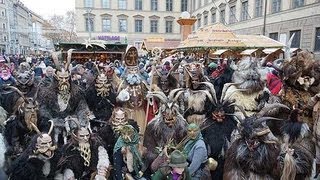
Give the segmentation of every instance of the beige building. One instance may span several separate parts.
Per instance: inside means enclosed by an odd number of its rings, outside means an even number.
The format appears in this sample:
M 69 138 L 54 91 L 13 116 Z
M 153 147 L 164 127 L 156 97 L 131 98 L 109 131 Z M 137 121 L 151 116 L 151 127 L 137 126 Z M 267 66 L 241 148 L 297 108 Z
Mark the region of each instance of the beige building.
M 222 22 L 237 33 L 242 34 L 263 34 L 284 43 L 287 42 L 291 35 L 295 34 L 291 47 L 298 48 L 307 49 L 314 52 L 320 58 L 320 0 L 267 0 L 267 6 L 265 0 L 188 0 L 192 16 L 197 17 L 197 22 L 193 25 L 193 30 L 217 22 Z M 266 25 L 264 31 L 264 17 L 265 7 L 266 9 Z
M 188 0 L 76 0 L 77 32 L 78 37 L 82 38 L 82 40 L 87 39 L 91 36 L 91 39 L 100 39 L 112 42 L 118 42 L 131 44 L 140 47 L 144 39 L 153 38 L 173 39 L 180 40 L 180 25 L 176 22 L 182 11 L 186 11 L 187 9 Z
M 5 53 L 7 47 L 8 35 L 8 21 L 5 1 L 4 0 L 0 0 L 0 53 L 3 54 Z

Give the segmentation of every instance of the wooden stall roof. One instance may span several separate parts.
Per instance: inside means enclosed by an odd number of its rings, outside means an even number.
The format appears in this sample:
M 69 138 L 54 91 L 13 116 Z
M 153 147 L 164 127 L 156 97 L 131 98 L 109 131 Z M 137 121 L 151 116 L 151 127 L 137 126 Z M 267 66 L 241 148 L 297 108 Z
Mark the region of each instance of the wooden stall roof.
M 284 51 L 280 48 L 265 48 L 267 49 L 263 49 L 263 51 L 265 54 L 269 54 L 268 55 L 276 52 L 279 51 L 279 53 L 283 53 Z
M 123 44 L 119 43 L 109 44 L 105 43 L 105 49 L 102 48 L 102 47 L 94 45 L 91 46 L 93 47 L 85 47 L 87 46 L 83 44 L 85 43 L 74 42 L 76 43 L 63 42 L 56 45 L 55 44 L 55 49 L 58 50 L 67 51 L 70 49 L 75 49 L 74 52 L 83 52 L 87 53 L 94 52 L 125 52 L 127 47 L 127 44 Z
M 179 44 L 178 49 L 201 48 L 205 47 L 206 48 L 224 49 L 224 48 L 228 49 L 239 48 L 247 49 L 252 48 L 281 48 L 285 46 L 285 45 L 279 42 L 269 38 L 265 36 L 257 35 L 238 35 L 236 34 L 224 25 L 220 23 L 217 23 L 212 25 L 201 28 L 189 35 L 187 39 L 183 41 Z

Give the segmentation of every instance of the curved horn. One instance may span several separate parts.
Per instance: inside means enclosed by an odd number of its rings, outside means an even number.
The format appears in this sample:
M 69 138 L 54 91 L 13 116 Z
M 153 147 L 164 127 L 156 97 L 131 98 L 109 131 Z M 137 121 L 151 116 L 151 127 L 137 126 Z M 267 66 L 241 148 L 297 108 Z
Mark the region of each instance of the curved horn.
M 13 90 L 17 92 L 24 100 L 26 103 L 27 100 L 23 93 L 17 88 L 12 86 L 6 85 L 2 85 L 6 88 L 8 88 Z
M 52 58 L 57 70 L 61 70 L 61 66 L 58 59 L 58 52 L 52 52 Z
M 275 103 L 273 104 L 269 104 L 262 108 L 256 115 L 258 118 L 263 116 L 271 110 L 275 108 L 284 108 L 289 110 L 291 109 L 287 106 L 280 103 Z
M 171 90 L 168 96 L 168 99 L 173 99 L 177 96 L 174 95 L 179 91 L 183 90 L 183 88 L 178 88 Z
M 173 102 L 176 102 L 182 93 L 184 93 L 184 91 L 179 91 L 176 95 L 173 100 Z
M 158 98 L 164 103 L 165 103 L 169 100 L 168 99 L 164 93 L 160 91 L 156 91 L 152 92 L 149 92 L 147 95 L 147 97 L 154 96 Z
M 48 132 L 49 136 L 50 135 L 53 129 L 54 125 L 53 121 L 51 120 L 48 121 L 52 124 L 51 125 L 50 128 Z
M 198 84 L 204 84 L 205 85 L 210 89 L 210 93 L 211 93 L 214 100 L 214 104 L 215 103 L 219 102 L 217 101 L 216 92 L 214 88 L 214 85 L 212 83 L 206 82 L 201 82 Z
M 34 123 L 30 122 L 30 123 L 33 128 L 37 133 L 37 134 L 41 134 L 41 133 L 38 128 Z
M 276 120 L 283 121 L 283 119 L 276 118 L 272 117 L 261 117 L 257 119 L 253 122 L 255 126 L 256 125 L 257 125 L 262 123 L 268 120 Z
M 94 131 L 92 131 L 90 122 L 88 122 L 88 129 L 91 135 L 93 132 Z
M 76 49 L 69 49 L 67 52 L 67 61 L 65 65 L 65 69 L 68 70 L 68 68 L 71 62 L 72 52 L 72 51 Z
M 215 100 L 214 98 L 213 100 L 213 98 L 211 94 L 212 93 L 210 93 L 206 90 L 198 90 L 198 92 L 202 92 L 206 94 L 209 99 L 212 103 L 216 103 Z
M 66 119 L 66 121 L 73 121 L 76 125 L 79 130 L 81 127 L 77 119 L 76 121 L 76 118 L 71 118 L 73 117 Z
M 242 83 L 228 83 L 226 84 L 225 84 L 222 90 L 222 93 L 220 98 L 220 102 L 222 102 L 225 96 L 227 89 L 232 85 L 238 85 Z

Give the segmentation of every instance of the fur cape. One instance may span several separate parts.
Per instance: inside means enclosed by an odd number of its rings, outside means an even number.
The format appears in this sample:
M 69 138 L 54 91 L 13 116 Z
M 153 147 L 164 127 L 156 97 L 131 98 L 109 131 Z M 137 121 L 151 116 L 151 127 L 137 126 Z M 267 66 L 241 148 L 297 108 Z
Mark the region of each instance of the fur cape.
M 9 168 L 7 174 L 9 175 L 10 179 L 17 180 L 36 180 L 53 179 L 57 170 L 58 170 L 58 162 L 61 156 L 61 154 L 57 149 L 54 153 L 54 156 L 49 160 L 48 161 L 50 165 L 47 165 L 44 160 L 38 158 L 38 157 L 34 156 L 32 151 L 35 149 L 35 146 L 38 135 L 37 135 L 35 136 L 34 136 L 29 146 L 12 164 Z M 49 174 L 47 176 L 43 173 L 43 169 L 49 171 Z M 43 167 L 46 166 L 45 168 Z
M 180 117 L 178 114 L 175 125 L 171 128 L 168 127 L 165 123 L 161 114 L 160 112 L 149 124 L 148 123 L 144 136 L 144 140 L 143 144 L 147 149 L 147 151 L 145 157 L 145 161 L 146 159 L 145 165 L 150 165 L 156 158 L 159 154 L 161 152 L 157 152 L 156 148 L 159 147 L 163 148 L 163 147 L 169 143 L 170 139 L 173 139 L 173 144 L 177 144 L 186 136 L 187 132 L 187 123 L 185 119 L 180 115 Z
M 218 163 L 217 169 L 213 172 L 211 172 L 211 175 L 213 179 L 222 180 L 223 178 L 223 170 L 224 166 L 225 152 L 227 151 L 229 142 L 231 141 L 231 135 L 232 131 L 236 128 L 236 124 L 233 118 L 234 117 L 227 116 L 226 117 L 223 122 L 220 123 L 212 120 L 208 120 L 204 123 L 203 127 L 205 127 L 201 132 L 208 149 L 208 157 L 215 159 Z
M 98 154 L 98 148 L 99 146 L 103 146 L 103 144 L 100 138 L 92 134 L 89 140 L 91 152 L 91 156 L 90 163 L 89 167 L 85 166 L 84 163 L 84 159 L 81 157 L 80 152 L 77 148 L 77 142 L 72 141 L 62 147 L 62 155 L 63 153 L 62 160 L 62 165 L 61 163 L 62 170 L 68 169 L 72 170 L 76 179 L 90 179 L 92 173 L 93 173 L 98 170 L 97 169 L 97 164 L 99 159 Z
M 105 97 L 97 96 L 97 92 L 93 83 L 86 92 L 85 94 L 85 98 L 90 110 L 92 111 L 97 119 L 103 121 L 108 121 L 111 116 L 114 106 L 116 103 L 116 95 L 114 91 L 113 93 L 113 90 L 110 92 L 108 97 Z
M 58 102 L 58 83 L 55 79 L 51 86 L 46 87 L 42 86 L 41 85 L 38 93 L 37 100 L 40 106 L 39 109 L 39 114 L 41 119 L 49 120 L 55 118 L 64 118 L 68 115 L 72 114 L 76 114 L 75 112 L 77 109 L 80 102 L 84 102 L 86 105 L 84 93 L 79 86 L 73 83 L 71 83 L 71 87 L 70 88 L 71 92 L 71 96 L 69 100 L 67 108 L 63 111 L 59 111 L 60 108 Z

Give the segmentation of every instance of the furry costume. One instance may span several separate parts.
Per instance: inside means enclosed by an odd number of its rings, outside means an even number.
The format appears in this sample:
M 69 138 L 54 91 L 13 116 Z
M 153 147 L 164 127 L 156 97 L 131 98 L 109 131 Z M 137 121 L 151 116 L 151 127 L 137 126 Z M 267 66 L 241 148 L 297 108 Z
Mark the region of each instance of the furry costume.
M 243 107 L 247 114 L 251 115 L 260 110 L 263 106 L 262 102 L 266 99 L 260 98 L 263 93 L 264 85 L 262 78 L 259 71 L 259 62 L 256 60 L 246 59 L 241 61 L 238 65 L 234 67 L 235 70 L 232 79 L 233 83 L 227 84 L 225 85 L 227 89 L 225 97 L 228 97 L 235 100 L 236 105 Z
M 66 174 L 66 171 L 64 170 L 71 169 L 74 175 L 74 178 L 79 179 L 90 179 L 93 173 L 97 171 L 97 167 L 99 160 L 99 147 L 103 146 L 102 142 L 101 141 L 97 136 L 91 135 L 90 140 L 89 138 L 90 148 L 90 160 L 88 165 L 89 166 L 85 165 L 85 160 L 81 155 L 81 153 L 78 148 L 78 142 L 73 141 L 68 144 L 64 145 L 62 149 L 63 155 L 62 159 L 63 158 L 62 168 Z
M 214 86 L 217 96 L 217 98 L 221 99 L 220 98 L 222 94 L 222 90 L 224 86 L 224 84 L 232 82 L 231 81 L 233 73 L 233 69 L 231 68 L 229 64 L 222 64 L 218 66 L 216 70 L 212 72 L 210 79 L 210 81 Z
M 203 74 L 202 64 L 198 63 L 190 63 L 185 66 L 186 84 L 187 89 L 185 91 L 184 98 L 186 102 L 186 109 L 184 115 L 185 119 L 190 123 L 194 123 L 199 124 L 203 123 L 206 117 L 208 112 L 212 112 L 211 111 L 213 100 L 213 99 L 211 92 L 215 90 L 214 89 L 213 85 L 207 81 Z
M 186 121 L 180 113 L 179 108 L 177 101 L 179 97 L 183 92 L 182 89 L 176 89 L 171 91 L 168 97 L 161 91 L 155 92 L 150 92 L 148 95 L 149 98 L 150 96 L 157 97 L 161 101 L 161 105 L 159 109 L 158 113 L 154 119 L 148 124 L 144 136 L 144 140 L 143 144 L 147 149 L 145 156 L 145 164 L 148 168 L 161 152 L 157 152 L 157 148 L 161 149 L 170 143 L 177 144 L 186 136 L 187 128 L 186 130 L 187 125 Z M 157 165 L 151 168 L 153 172 L 157 170 Z
M 310 129 L 307 124 L 302 122 L 302 120 L 300 116 L 301 110 L 297 109 L 293 109 L 291 113 L 288 121 L 284 125 L 282 129 L 283 131 L 283 141 L 282 152 L 280 158 L 281 167 L 283 167 L 282 180 L 288 179 L 305 179 L 310 177 L 312 172 L 314 156 L 315 152 L 314 143 L 312 142 Z
M 33 137 L 27 149 L 13 162 L 8 171 L 9 179 L 18 180 L 34 180 L 53 179 L 55 176 L 55 174 L 58 169 L 57 165 L 60 157 L 60 152 L 54 151 L 55 147 L 52 144 L 52 140 L 50 136 L 53 127 L 53 123 L 48 134 L 43 134 L 39 134 Z M 34 125 L 36 132 L 41 133 L 40 132 Z
M 226 157 L 224 169 L 224 175 L 223 179 L 227 180 L 254 179 L 258 180 L 263 179 L 276 179 L 280 178 L 280 174 L 279 169 L 277 166 L 277 158 L 280 152 L 280 145 L 277 140 L 267 126 L 263 125 L 266 120 L 273 119 L 269 117 L 251 116 L 253 117 L 247 117 L 243 120 L 241 120 L 238 126 L 239 136 L 233 140 L 231 145 L 227 152 Z
M 221 95 L 221 100 L 215 103 L 212 111 L 205 122 L 202 126 L 203 127 L 202 134 L 208 150 L 208 156 L 216 160 L 218 164 L 217 168 L 213 171 L 211 171 L 211 175 L 212 179 L 223 180 L 223 172 L 225 157 L 225 152 L 227 151 L 229 142 L 231 141 L 231 135 L 232 131 L 236 128 L 236 122 L 234 118 L 235 107 L 234 102 L 229 99 L 222 101 L 224 99 L 225 91 L 223 91 Z
M 96 81 L 91 84 L 86 92 L 86 101 L 90 109 L 94 114 L 96 118 L 97 119 L 103 121 L 108 121 L 111 116 L 113 108 L 114 108 L 116 101 L 116 94 L 111 86 L 112 86 L 108 81 L 108 80 L 104 74 L 98 74 L 100 75 L 96 77 Z M 96 89 L 98 88 L 99 90 L 100 86 L 102 86 L 101 89 L 106 87 L 106 90 L 101 92 Z

